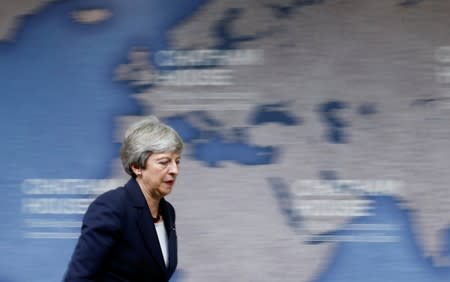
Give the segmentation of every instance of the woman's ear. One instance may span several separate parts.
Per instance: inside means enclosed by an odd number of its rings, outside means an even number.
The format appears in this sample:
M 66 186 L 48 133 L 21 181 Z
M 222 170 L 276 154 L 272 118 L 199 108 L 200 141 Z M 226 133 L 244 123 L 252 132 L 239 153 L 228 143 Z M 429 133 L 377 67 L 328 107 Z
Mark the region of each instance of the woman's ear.
M 131 167 L 131 169 L 136 176 L 140 176 L 142 173 L 141 168 L 139 168 L 136 164 L 132 164 Z

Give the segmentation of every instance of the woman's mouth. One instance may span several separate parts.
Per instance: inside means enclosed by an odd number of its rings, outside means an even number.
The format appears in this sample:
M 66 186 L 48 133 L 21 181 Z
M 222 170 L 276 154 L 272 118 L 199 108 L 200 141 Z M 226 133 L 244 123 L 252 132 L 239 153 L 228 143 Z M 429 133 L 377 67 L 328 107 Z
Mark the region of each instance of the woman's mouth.
M 168 180 L 170 181 L 165 181 L 163 182 L 169 185 L 173 185 L 175 182 L 174 180 Z

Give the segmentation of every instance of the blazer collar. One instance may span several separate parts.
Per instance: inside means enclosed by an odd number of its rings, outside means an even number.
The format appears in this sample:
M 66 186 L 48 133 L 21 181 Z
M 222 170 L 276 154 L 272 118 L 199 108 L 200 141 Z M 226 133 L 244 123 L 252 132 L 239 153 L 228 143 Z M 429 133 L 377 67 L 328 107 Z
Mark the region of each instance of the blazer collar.
M 147 208 L 149 212 L 149 209 L 145 197 L 142 192 L 140 186 L 134 178 L 132 178 L 125 184 L 125 188 L 134 207 L 139 208 Z M 171 215 L 169 211 L 169 205 L 163 197 L 160 202 L 159 209 L 159 213 L 163 216 L 165 225 L 167 231 L 169 236 L 171 235 L 171 231 L 175 231 L 175 226 L 174 219 Z
M 163 216 L 165 227 L 168 234 L 169 262 L 168 269 L 165 265 L 155 227 L 147 203 L 138 183 L 133 177 L 125 184 L 125 189 L 128 194 L 132 204 L 136 208 L 137 216 L 137 224 L 142 236 L 144 243 L 144 245 L 149 252 L 157 261 L 163 271 L 167 274 L 173 268 L 175 268 L 177 257 L 175 230 L 174 218 L 170 214 L 168 204 L 163 197 L 161 200 L 159 207 L 160 214 Z
M 127 192 L 134 207 L 139 207 L 143 208 L 144 207 L 148 207 L 144 196 L 141 190 L 139 185 L 135 179 L 136 178 L 130 178 L 130 180 L 126 183 L 124 187 Z

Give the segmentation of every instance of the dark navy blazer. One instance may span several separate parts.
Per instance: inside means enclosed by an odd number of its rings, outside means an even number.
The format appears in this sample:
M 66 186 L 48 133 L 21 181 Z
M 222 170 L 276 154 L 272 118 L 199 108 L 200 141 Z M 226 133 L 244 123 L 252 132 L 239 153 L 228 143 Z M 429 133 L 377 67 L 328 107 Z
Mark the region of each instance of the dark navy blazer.
M 91 203 L 83 219 L 81 234 L 65 276 L 64 281 L 106 281 L 110 282 L 117 281 L 140 281 L 151 282 L 168 281 L 175 270 L 177 263 L 177 240 L 175 226 L 175 211 L 171 204 L 162 199 L 160 203 L 160 213 L 163 217 L 168 236 L 168 242 L 169 264 L 166 268 L 156 231 L 149 208 L 137 182 L 132 177 L 125 186 L 104 193 Z

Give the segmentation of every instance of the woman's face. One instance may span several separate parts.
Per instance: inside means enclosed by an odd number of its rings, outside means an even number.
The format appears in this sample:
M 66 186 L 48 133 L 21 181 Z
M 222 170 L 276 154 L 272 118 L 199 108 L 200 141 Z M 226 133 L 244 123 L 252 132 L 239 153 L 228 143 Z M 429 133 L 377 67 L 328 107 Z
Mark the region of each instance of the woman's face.
M 175 184 L 176 178 L 179 172 L 180 154 L 173 152 L 169 152 L 165 153 L 154 153 L 150 155 L 147 160 L 145 169 L 142 168 L 134 169 L 135 174 L 137 175 L 136 179 L 142 188 L 143 189 L 152 196 L 158 198 L 168 195 L 172 190 L 173 185 Z

